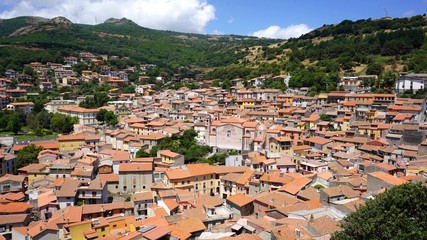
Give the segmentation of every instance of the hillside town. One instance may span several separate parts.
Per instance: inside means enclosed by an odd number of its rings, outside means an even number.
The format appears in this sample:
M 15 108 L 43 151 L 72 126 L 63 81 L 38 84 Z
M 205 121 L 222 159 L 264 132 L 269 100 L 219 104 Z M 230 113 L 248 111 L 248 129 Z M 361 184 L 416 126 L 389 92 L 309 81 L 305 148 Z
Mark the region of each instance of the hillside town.
M 427 179 L 427 142 L 426 99 L 403 98 L 398 94 L 423 90 L 427 85 L 427 74 L 401 72 L 392 93 L 373 93 L 362 84 L 367 79 L 376 79 L 377 75 L 342 76 L 339 90 L 307 96 L 308 88 L 280 90 L 261 87 L 266 79 L 287 84 L 291 75 L 264 75 L 250 79 L 233 79 L 231 87 L 212 86 L 213 81 L 179 76 L 149 76 L 143 73 L 158 66 L 147 64 L 115 70 L 105 62 L 109 59 L 124 59 L 119 57 L 82 52 L 77 56 L 69 56 L 60 63 L 29 63 L 25 71 L 7 70 L 0 80 L 0 109 L 30 115 L 36 107 L 32 99 L 44 94 L 48 95 L 56 89 L 72 89 L 91 82 L 108 87 L 108 101 L 101 107 L 85 108 L 78 104 L 93 96 L 63 91 L 43 105 L 43 111 L 72 117 L 75 121 L 70 132 L 32 138 L 16 137 L 12 134 L 0 136 L 0 239 L 70 239 L 74 240 L 95 239 L 115 240 L 156 239 L 327 239 L 340 228 L 345 217 L 389 189 L 407 183 L 425 183 Z M 36 159 L 23 166 L 17 156 L 30 147 L 38 149 Z M 117 119 L 109 124 L 98 117 L 101 111 L 112 112 Z M 76 72 L 74 66 L 82 62 L 89 63 L 97 69 Z M 185 83 L 181 88 L 158 88 L 172 83 Z M 138 75 L 137 81 L 129 81 L 129 75 Z M 128 86 L 133 86 L 132 92 L 122 91 Z M 27 129 L 21 128 L 18 133 L 24 134 Z

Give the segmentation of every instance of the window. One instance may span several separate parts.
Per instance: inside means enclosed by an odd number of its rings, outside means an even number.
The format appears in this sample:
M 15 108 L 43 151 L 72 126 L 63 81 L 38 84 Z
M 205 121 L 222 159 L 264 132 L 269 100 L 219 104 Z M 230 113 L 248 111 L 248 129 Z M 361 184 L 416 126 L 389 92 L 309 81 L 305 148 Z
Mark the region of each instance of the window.
M 261 211 L 262 211 L 262 205 L 260 204 L 258 204 L 258 210 Z
M 229 129 L 227 132 L 227 136 L 228 138 L 231 137 L 231 131 Z

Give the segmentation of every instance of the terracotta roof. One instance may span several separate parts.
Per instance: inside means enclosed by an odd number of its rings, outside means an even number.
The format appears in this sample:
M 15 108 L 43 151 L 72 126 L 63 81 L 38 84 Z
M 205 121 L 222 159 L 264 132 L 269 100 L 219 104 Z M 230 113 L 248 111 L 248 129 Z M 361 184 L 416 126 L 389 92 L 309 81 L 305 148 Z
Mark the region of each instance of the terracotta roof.
M 261 195 L 257 197 L 254 201 L 262 202 L 263 203 L 267 205 L 272 206 L 276 208 L 295 204 L 301 201 L 297 199 L 296 198 L 286 194 L 278 192 L 271 192 L 269 193 L 261 194 Z
M 206 164 L 187 164 L 186 166 L 188 170 L 189 170 L 193 177 L 194 176 L 200 176 L 204 175 L 213 174 L 215 173 L 213 169 L 210 165 Z
M 293 195 L 295 195 L 302 189 L 312 182 L 312 179 L 304 177 L 300 178 L 295 179 L 279 188 L 278 190 L 287 192 Z
M 175 158 L 181 155 L 178 153 L 173 152 L 169 150 L 160 150 L 159 153 L 160 155 L 164 155 L 164 156 L 172 158 Z
M 331 234 L 339 230 L 340 228 L 340 223 L 335 220 L 327 216 L 323 216 L 313 220 L 314 221 L 309 222 L 309 226 L 312 228 L 316 229 L 318 233 L 323 236 L 324 235 Z
M 379 171 L 377 172 L 369 173 L 368 176 L 370 175 L 386 182 L 396 186 L 401 185 L 407 182 L 406 180 L 397 178 L 391 175 L 384 172 Z
M 26 219 L 30 220 L 29 214 L 10 214 L 6 215 L 0 215 L 0 224 L 3 225 L 10 225 L 16 223 L 24 223 Z
M 176 225 L 181 228 L 184 229 L 189 232 L 192 233 L 203 231 L 206 229 L 206 228 L 203 222 L 198 218 L 187 218 L 189 219 L 184 219 L 177 222 Z
M 169 225 L 168 227 L 171 231 L 170 235 L 177 238 L 181 240 L 189 239 L 191 237 L 191 233 L 190 233 L 183 228 L 179 227 L 176 225 Z
M 164 237 L 170 233 L 171 231 L 169 228 L 161 226 L 155 226 L 157 227 L 145 233 L 143 233 L 143 236 L 145 239 L 154 240 L 160 239 Z
M 319 200 L 320 198 L 320 194 L 318 190 L 314 188 L 311 187 L 304 190 L 302 190 L 297 194 L 298 198 L 306 199 L 310 200 L 315 199 Z
M 172 170 L 166 171 L 165 173 L 168 178 L 172 180 L 188 178 L 192 177 L 192 175 L 190 171 L 189 170 L 181 169 L 174 169 Z
M 240 193 L 231 196 L 226 199 L 227 201 L 231 202 L 236 205 L 240 207 L 242 207 L 253 202 L 253 199 L 250 197 L 246 195 L 244 195 Z
M 153 169 L 153 168 L 152 164 L 144 163 L 123 163 L 119 165 L 119 173 L 122 172 L 141 172 L 152 171 Z
M 22 202 L 9 202 L 11 203 L 4 204 L 0 204 L 0 214 L 21 213 L 24 213 L 33 208 L 34 207 L 30 204 Z
M 325 138 L 319 137 L 312 137 L 310 138 L 306 138 L 304 141 L 310 142 L 321 145 L 324 145 L 330 142 L 331 142 L 333 141 Z
M 170 210 L 172 211 L 173 210 L 177 208 L 178 208 L 179 205 L 178 204 L 174 199 L 167 199 L 163 200 L 163 201 L 169 209 Z
M 139 201 L 153 200 L 153 193 L 151 192 L 138 192 L 140 193 L 136 193 L 132 194 L 132 198 L 134 202 Z
M 331 187 L 327 188 L 324 188 L 320 189 L 320 191 L 325 193 L 330 197 L 341 196 L 343 195 L 347 197 L 347 198 L 351 198 L 356 197 L 360 195 L 360 192 L 354 190 L 350 187 L 346 185 L 340 185 L 338 186 Z
M 58 141 L 69 141 L 82 140 L 86 139 L 84 138 L 84 134 L 73 134 L 71 135 L 62 135 L 58 137 Z

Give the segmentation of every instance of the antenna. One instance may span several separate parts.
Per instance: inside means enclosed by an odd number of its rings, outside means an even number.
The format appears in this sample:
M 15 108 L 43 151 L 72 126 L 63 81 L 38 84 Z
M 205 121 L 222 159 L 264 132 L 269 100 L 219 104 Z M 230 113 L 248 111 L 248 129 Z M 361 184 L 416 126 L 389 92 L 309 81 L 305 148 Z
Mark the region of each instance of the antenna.
M 386 8 L 384 8 L 385 14 L 386 19 L 388 16 L 388 12 Z
M 97 24 L 97 16 L 95 16 L 95 24 Z

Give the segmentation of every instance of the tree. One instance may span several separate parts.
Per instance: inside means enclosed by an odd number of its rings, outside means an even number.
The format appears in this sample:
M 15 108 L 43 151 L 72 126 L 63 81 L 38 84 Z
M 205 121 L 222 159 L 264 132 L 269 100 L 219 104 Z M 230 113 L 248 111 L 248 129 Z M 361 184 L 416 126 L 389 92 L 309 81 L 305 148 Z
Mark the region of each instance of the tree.
M 105 115 L 107 111 L 108 110 L 102 109 L 101 109 L 97 112 L 96 117 L 97 121 L 102 122 L 106 121 L 105 120 Z
M 14 112 L 9 118 L 7 126 L 8 130 L 12 131 L 15 135 L 20 131 L 24 124 L 23 123 L 18 113 Z
M 79 106 L 85 108 L 98 108 L 103 106 L 107 104 L 108 101 L 110 101 L 110 98 L 106 92 L 96 92 L 93 97 L 85 97 L 87 98 L 83 101 L 79 103 Z
M 37 146 L 33 145 L 35 144 L 31 144 L 27 146 L 26 146 L 20 150 L 17 154 L 17 167 L 18 169 L 22 167 L 26 166 L 33 163 L 36 163 L 39 152 L 43 150 L 43 147 Z
M 137 158 L 151 157 L 151 155 L 145 151 L 146 150 L 142 148 L 138 150 L 135 156 Z
M 379 195 L 374 200 L 366 202 L 366 206 L 361 207 L 355 212 L 346 217 L 345 222 L 342 226 L 343 230 L 335 233 L 332 237 L 333 240 L 362 239 L 371 239 L 375 240 L 384 239 L 424 239 L 427 235 L 427 188 L 419 184 L 404 184 L 387 191 Z
M 333 118 L 332 120 L 332 117 L 326 114 L 321 114 L 320 117 L 321 120 L 324 121 L 332 122 Z
M 114 112 L 103 109 L 100 109 L 96 116 L 96 119 L 101 122 L 104 122 L 110 125 L 116 125 L 118 122 L 117 117 L 114 113 Z
M 105 122 L 109 125 L 114 125 L 118 124 L 118 120 L 116 115 L 111 111 L 107 111 L 105 114 L 104 118 Z
M 383 71 L 383 67 L 379 64 L 375 63 L 371 63 L 373 64 L 368 65 L 366 72 L 366 74 L 371 75 L 375 75 L 379 76 Z
M 53 131 L 55 131 L 59 133 L 69 133 L 72 131 L 73 131 L 74 124 L 77 124 L 78 120 L 77 118 L 62 114 L 58 113 L 55 113 L 52 118 L 51 120 L 50 127 Z

